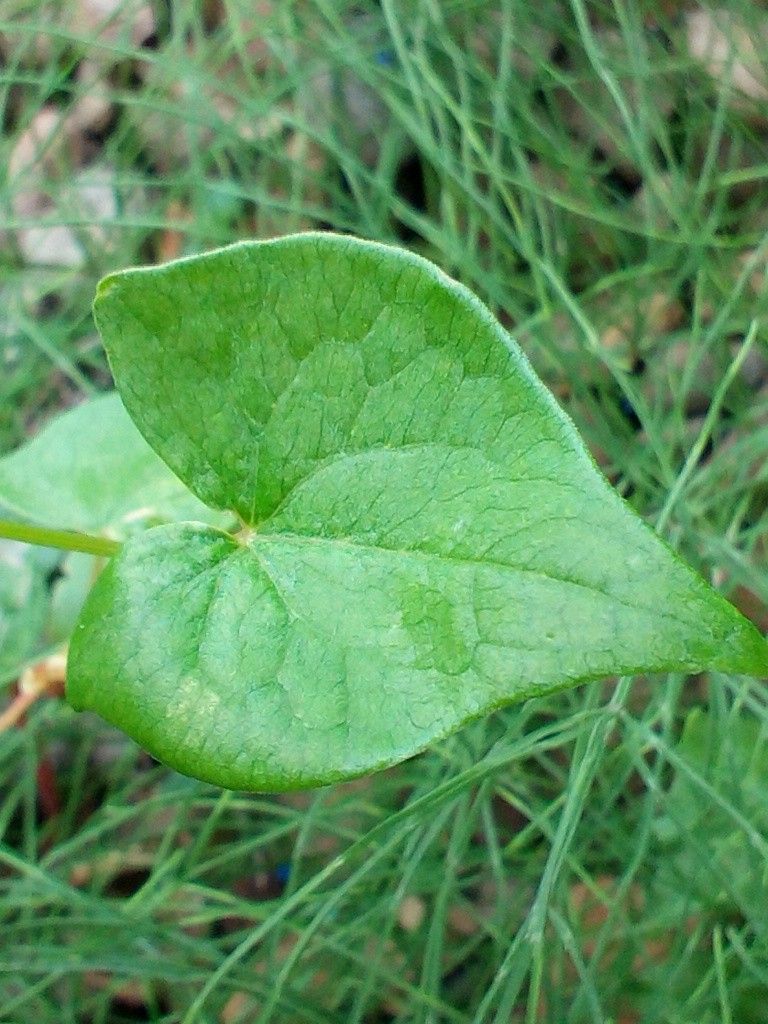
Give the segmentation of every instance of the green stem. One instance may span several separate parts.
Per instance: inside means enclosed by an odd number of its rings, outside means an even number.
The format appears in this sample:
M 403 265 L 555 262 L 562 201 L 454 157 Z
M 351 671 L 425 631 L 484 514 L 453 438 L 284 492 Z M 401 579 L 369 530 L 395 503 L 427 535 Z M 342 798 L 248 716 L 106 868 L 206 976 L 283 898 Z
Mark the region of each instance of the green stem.
M 4 538 L 47 547 L 52 547 L 70 551 L 75 551 L 100 556 L 110 557 L 119 551 L 121 544 L 109 538 L 68 531 L 45 528 L 23 523 L 0 519 L 0 538 Z

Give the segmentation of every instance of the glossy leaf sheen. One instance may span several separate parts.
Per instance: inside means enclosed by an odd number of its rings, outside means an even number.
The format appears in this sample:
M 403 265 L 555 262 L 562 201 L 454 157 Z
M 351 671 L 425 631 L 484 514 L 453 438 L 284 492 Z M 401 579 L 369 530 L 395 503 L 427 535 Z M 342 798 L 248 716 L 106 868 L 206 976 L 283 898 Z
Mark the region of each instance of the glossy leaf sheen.
M 150 444 L 198 497 L 217 508 L 233 508 L 251 528 L 238 538 L 192 523 L 158 527 L 130 540 L 104 573 L 89 599 L 72 644 L 68 693 L 75 707 L 95 709 L 176 769 L 235 789 L 278 789 L 321 784 L 392 764 L 494 707 L 616 672 L 715 669 L 752 674 L 768 671 L 768 650 L 758 631 L 671 553 L 613 492 L 598 473 L 568 421 L 500 325 L 473 295 L 422 259 L 391 248 L 337 236 L 313 234 L 235 246 L 196 258 L 110 276 L 100 286 L 94 311 L 124 403 Z
M 124 535 L 127 526 L 138 521 L 194 519 L 210 522 L 222 521 L 221 515 L 216 515 L 189 491 L 147 444 L 126 412 L 117 393 L 112 392 L 84 403 L 56 417 L 35 437 L 20 448 L 0 460 L 0 506 L 31 522 L 44 526 L 91 532 L 109 529 L 115 535 Z

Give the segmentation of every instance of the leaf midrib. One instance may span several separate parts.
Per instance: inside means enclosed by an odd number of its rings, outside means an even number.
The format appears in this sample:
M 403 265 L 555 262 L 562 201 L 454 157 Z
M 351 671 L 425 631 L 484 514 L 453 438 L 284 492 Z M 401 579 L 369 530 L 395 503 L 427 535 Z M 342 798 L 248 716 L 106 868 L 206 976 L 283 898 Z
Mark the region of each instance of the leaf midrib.
M 259 533 L 250 537 L 244 546 L 255 555 L 268 574 L 277 592 L 281 591 L 256 549 L 259 545 L 302 544 L 309 546 L 344 548 L 354 551 L 377 552 L 384 555 L 417 560 L 448 562 L 473 568 L 490 568 L 502 572 L 533 576 L 550 582 L 578 587 L 636 612 L 653 613 L 656 609 L 628 601 L 587 582 L 553 574 L 539 569 L 513 565 L 492 559 L 466 558 L 443 552 L 433 552 L 416 549 L 405 549 L 354 540 L 348 537 L 338 538 L 315 537 L 300 534 L 286 533 L 267 534 Z M 691 624 L 670 610 L 668 616 L 684 626 Z

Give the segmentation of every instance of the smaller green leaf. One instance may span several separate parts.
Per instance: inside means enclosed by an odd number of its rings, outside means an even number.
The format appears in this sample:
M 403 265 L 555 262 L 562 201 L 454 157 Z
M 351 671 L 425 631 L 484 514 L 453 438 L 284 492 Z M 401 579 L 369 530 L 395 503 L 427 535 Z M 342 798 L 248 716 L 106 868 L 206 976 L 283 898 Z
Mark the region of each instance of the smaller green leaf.
M 0 506 L 26 520 L 42 526 L 87 532 L 110 531 L 119 535 L 129 532 L 130 523 L 190 520 L 221 524 L 231 519 L 215 513 L 194 496 L 157 456 L 136 429 L 115 391 L 82 404 L 56 417 L 33 439 L 0 461 Z
M 747 810 L 760 820 L 760 827 L 768 830 L 768 797 L 765 781 L 768 776 L 768 725 L 749 713 L 734 709 L 725 723 L 719 723 L 711 712 L 696 707 L 688 714 L 677 751 L 691 770 L 690 775 L 679 769 L 672 786 L 666 807 L 685 831 L 700 826 L 713 833 L 715 820 L 730 832 L 738 829 L 737 823 L 721 810 L 715 812 L 710 793 L 703 787 L 711 787 L 725 795 L 730 802 Z
M 19 543 L 0 540 L 0 685 L 13 677 L 34 654 L 43 626 L 47 603 L 47 593 L 45 583 L 45 570 L 36 552 Z
M 753 906 L 757 897 L 763 904 L 768 896 L 768 876 L 763 853 L 749 841 L 742 822 L 746 822 L 757 834 L 764 835 L 768 829 L 768 797 L 765 790 L 768 773 L 768 726 L 748 711 L 733 709 L 725 722 L 720 722 L 713 713 L 695 707 L 687 717 L 681 738 L 676 750 L 678 767 L 664 805 L 664 813 L 655 822 L 655 834 L 666 850 L 655 882 L 661 890 L 690 902 L 692 894 L 701 906 L 714 910 L 739 900 L 744 908 Z
M 68 553 L 61 563 L 58 576 L 51 586 L 48 612 L 45 631 L 46 640 L 52 644 L 64 643 L 69 640 L 83 606 L 101 568 L 101 558 L 80 552 L 73 551 Z

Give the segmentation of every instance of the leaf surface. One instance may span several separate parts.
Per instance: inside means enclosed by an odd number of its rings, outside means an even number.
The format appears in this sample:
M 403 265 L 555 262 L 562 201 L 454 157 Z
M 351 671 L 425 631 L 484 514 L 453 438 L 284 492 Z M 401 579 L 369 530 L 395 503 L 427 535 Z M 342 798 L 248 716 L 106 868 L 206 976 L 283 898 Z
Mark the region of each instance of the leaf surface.
M 43 526 L 91 532 L 110 528 L 112 533 L 122 535 L 130 522 L 153 521 L 196 520 L 221 523 L 223 519 L 195 497 L 157 456 L 135 427 L 116 391 L 84 403 L 54 418 L 39 434 L 20 448 L 0 460 L 0 506 L 27 520 Z
M 39 644 L 46 611 L 46 570 L 50 571 L 50 567 L 45 564 L 45 554 L 42 549 L 31 549 L 25 545 L 9 541 L 0 540 L 0 688 L 14 676 L 23 666 L 25 661 L 35 653 Z
M 249 528 L 237 537 L 189 523 L 156 528 L 130 540 L 101 577 L 84 610 L 71 650 L 68 694 L 74 706 L 91 708 L 122 727 L 158 757 L 181 771 L 236 789 L 282 789 L 335 781 L 395 762 L 494 707 L 616 672 L 718 669 L 755 674 L 768 671 L 768 648 L 757 630 L 669 551 L 604 482 L 566 418 L 506 333 L 474 296 L 423 259 L 391 248 L 337 236 L 312 234 L 237 246 L 165 266 L 113 275 L 101 284 L 94 311 L 124 403 L 147 440 L 194 493 L 217 509 L 234 509 Z

